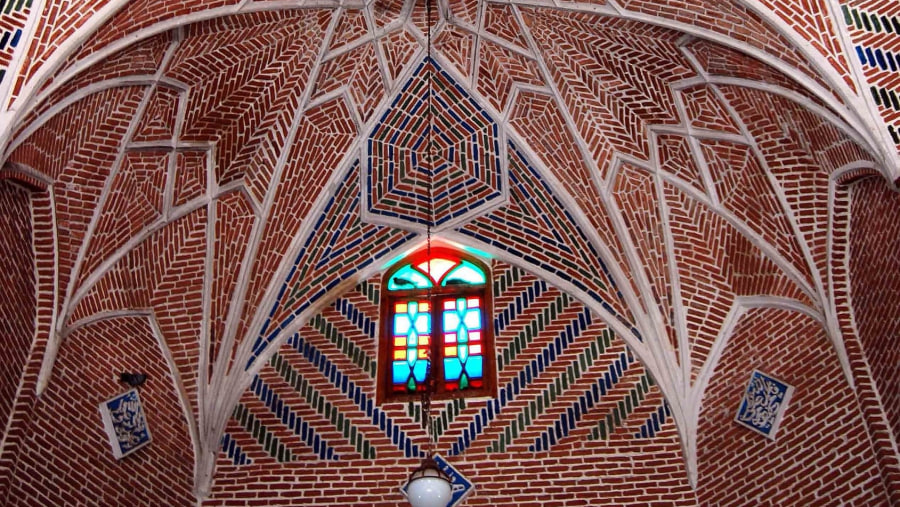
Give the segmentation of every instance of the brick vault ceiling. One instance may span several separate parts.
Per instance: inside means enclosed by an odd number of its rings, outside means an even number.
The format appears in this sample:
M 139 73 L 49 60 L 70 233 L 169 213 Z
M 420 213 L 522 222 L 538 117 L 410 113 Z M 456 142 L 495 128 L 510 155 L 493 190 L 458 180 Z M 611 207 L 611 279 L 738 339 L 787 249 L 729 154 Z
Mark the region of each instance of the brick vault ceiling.
M 822 324 L 847 367 L 836 317 L 831 267 L 842 255 L 849 199 L 837 181 L 878 167 L 828 83 L 774 30 L 732 2 L 706 2 L 705 19 L 684 10 L 665 11 L 672 20 L 729 38 L 718 42 L 631 19 L 624 12 L 654 11 L 652 2 L 622 2 L 620 6 L 572 4 L 570 11 L 515 3 L 443 2 L 433 36 L 434 59 L 450 89 L 458 84 L 470 115 L 484 114 L 497 129 L 501 183 L 480 182 L 479 190 L 500 200 L 481 207 L 462 194 L 447 200 L 443 239 L 469 244 L 544 278 L 583 301 L 626 341 L 655 379 L 670 404 L 694 472 L 693 440 L 705 385 L 737 319 L 751 307 L 775 307 L 801 312 Z M 198 448 L 213 451 L 235 404 L 264 360 L 319 307 L 423 239 L 415 218 L 404 221 L 388 190 L 365 197 L 361 177 L 371 154 L 365 141 L 390 109 L 423 98 L 405 89 L 426 55 L 424 6 L 398 2 L 377 2 L 344 9 L 260 10 L 226 17 L 187 2 L 179 15 L 196 22 L 180 27 L 164 2 L 134 1 L 84 43 L 45 85 L 38 104 L 16 128 L 7 161 L 55 190 L 60 305 L 54 346 L 75 329 L 107 317 L 149 316 L 152 328 L 167 344 Z M 534 232 L 520 239 L 508 233 L 518 228 Z M 54 357 L 50 353 L 43 378 L 46 384 Z

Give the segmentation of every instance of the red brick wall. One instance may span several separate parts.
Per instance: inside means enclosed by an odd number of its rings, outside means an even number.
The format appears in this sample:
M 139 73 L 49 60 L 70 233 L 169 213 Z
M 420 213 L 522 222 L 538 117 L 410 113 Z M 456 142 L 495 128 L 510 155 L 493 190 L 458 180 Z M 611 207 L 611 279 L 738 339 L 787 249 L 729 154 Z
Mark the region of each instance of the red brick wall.
M 30 197 L 27 191 L 7 181 L 0 181 L 0 268 L 0 314 L 0 335 L 2 342 L 0 349 L 0 428 L 5 428 L 14 402 L 24 364 L 28 355 L 34 333 L 35 305 L 35 284 L 30 202 Z
M 857 331 L 870 367 L 872 378 L 880 394 L 895 440 L 900 436 L 900 194 L 890 190 L 880 177 L 864 179 L 852 186 L 852 210 L 850 236 L 850 266 L 851 294 Z
M 530 449 L 536 438 L 549 426 L 625 352 L 625 343 L 616 337 L 588 368 L 580 371 L 551 405 L 523 426 L 503 449 L 492 448 L 529 402 L 543 394 L 558 376 L 606 330 L 602 322 L 595 318 L 550 363 L 542 373 L 527 381 L 519 394 L 473 436 L 467 450 L 452 456 L 452 447 L 493 400 L 468 400 L 459 411 L 451 411 L 447 402 L 436 402 L 433 410 L 440 418 L 449 413 L 449 424 L 439 437 L 436 450 L 475 485 L 475 491 L 463 504 L 469 506 L 694 505 L 698 502 L 689 484 L 677 432 L 671 417 L 667 417 L 653 437 L 638 436 L 641 425 L 662 406 L 662 395 L 653 384 L 638 404 L 606 438 L 590 438 L 590 433 L 612 408 L 624 400 L 646 372 L 640 363 L 632 360 L 609 391 L 568 432 L 545 452 Z M 342 391 L 343 385 L 326 366 L 324 372 L 288 343 L 278 351 L 288 368 L 267 365 L 258 375 L 268 388 L 261 396 L 248 389 L 239 405 L 253 415 L 254 423 L 244 425 L 233 417 L 226 430 L 249 462 L 242 464 L 220 452 L 211 498 L 203 505 L 294 504 L 325 506 L 406 506 L 399 490 L 419 463 L 419 458 L 409 457 Z M 538 330 L 498 374 L 498 386 L 501 391 L 566 329 L 585 310 L 583 305 L 529 275 L 501 263 L 494 263 L 494 316 L 506 310 L 509 322 L 497 333 L 495 348 L 501 356 L 526 326 Z M 379 280 L 372 280 L 343 296 L 298 333 L 306 344 L 321 353 L 373 401 L 376 380 L 350 358 L 378 356 L 374 341 L 359 326 L 378 318 L 377 295 Z M 406 402 L 383 403 L 382 412 L 412 445 L 424 445 L 426 438 Z M 275 414 L 284 405 L 341 458 L 333 460 L 323 459 Z M 375 456 L 360 454 L 328 417 L 335 410 L 350 422 L 353 437 L 359 436 Z M 561 308 L 550 321 L 536 317 L 561 301 Z M 276 440 L 281 449 L 291 453 L 289 459 L 276 455 L 270 441 Z M 337 345 L 349 339 L 356 347 L 351 351 Z M 303 387 L 298 389 L 286 380 L 300 377 Z M 342 313 L 340 300 L 348 302 L 353 309 Z M 498 285 L 499 278 L 506 277 L 508 284 Z
M 191 493 L 193 464 L 192 445 L 179 401 L 158 344 L 144 319 L 123 318 L 113 321 L 105 321 L 80 329 L 69 336 L 60 351 L 54 371 L 54 379 L 44 393 L 28 407 L 30 413 L 10 480 L 10 488 L 0 496 L 0 505 L 188 505 L 194 501 Z M 149 446 L 119 461 L 114 459 L 101 419 L 98 404 L 126 390 L 126 386 L 118 382 L 117 377 L 122 371 L 147 373 L 149 378 L 140 393 L 153 441 Z
M 699 481 L 697 491 L 701 504 L 752 505 L 888 505 L 886 493 L 854 394 L 841 371 L 836 354 L 820 325 L 802 314 L 772 309 L 752 309 L 741 319 L 711 379 L 703 403 L 698 432 Z M 754 368 L 794 386 L 795 390 L 774 441 L 736 424 L 734 418 L 751 373 Z

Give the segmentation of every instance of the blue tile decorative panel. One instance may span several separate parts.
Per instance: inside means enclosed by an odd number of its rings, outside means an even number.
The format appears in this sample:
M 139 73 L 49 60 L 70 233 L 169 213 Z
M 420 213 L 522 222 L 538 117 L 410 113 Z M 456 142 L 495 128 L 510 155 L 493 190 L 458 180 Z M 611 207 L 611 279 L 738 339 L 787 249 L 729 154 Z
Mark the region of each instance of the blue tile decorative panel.
M 461 504 L 466 497 L 474 490 L 474 486 L 472 482 L 467 479 L 448 462 L 439 455 L 435 454 L 434 459 L 440 470 L 447 474 L 450 479 L 452 490 L 451 498 L 445 507 L 456 507 Z M 406 498 L 407 494 L 407 483 L 401 487 L 401 492 Z
M 787 405 L 793 392 L 793 387 L 786 383 L 758 371 L 754 369 L 735 419 L 739 424 L 758 432 L 773 440 Z
M 105 429 L 109 438 L 115 459 L 120 459 L 132 453 L 151 442 L 151 437 L 137 389 L 132 389 L 100 404 L 99 408 L 101 413 Z

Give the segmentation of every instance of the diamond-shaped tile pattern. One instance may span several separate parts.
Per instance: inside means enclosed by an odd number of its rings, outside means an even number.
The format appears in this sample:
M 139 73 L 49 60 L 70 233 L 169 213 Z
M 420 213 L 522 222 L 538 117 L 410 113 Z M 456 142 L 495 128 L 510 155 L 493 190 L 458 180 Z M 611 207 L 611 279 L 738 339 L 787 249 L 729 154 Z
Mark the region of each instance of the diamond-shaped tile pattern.
M 507 185 L 498 125 L 482 107 L 433 60 L 425 58 L 375 126 L 367 141 L 367 161 L 362 167 L 364 183 L 364 217 L 371 222 L 404 223 L 414 229 L 421 229 L 430 224 L 438 229 L 473 217 L 505 199 Z M 434 116 L 426 114 L 430 102 L 435 111 Z

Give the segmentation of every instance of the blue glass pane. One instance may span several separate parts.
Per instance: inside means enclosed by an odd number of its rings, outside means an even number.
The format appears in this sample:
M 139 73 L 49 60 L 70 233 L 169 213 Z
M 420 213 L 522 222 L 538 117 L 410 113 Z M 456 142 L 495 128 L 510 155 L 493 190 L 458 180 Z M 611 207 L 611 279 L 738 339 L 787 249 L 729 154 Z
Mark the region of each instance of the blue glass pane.
M 485 284 L 486 279 L 483 271 L 476 266 L 467 261 L 463 260 L 459 266 L 446 275 L 441 284 L 442 286 L 462 284 L 471 285 L 480 285 Z
M 425 360 L 417 360 L 413 368 L 413 373 L 417 383 L 422 383 L 425 381 L 425 377 L 429 361 Z
M 393 361 L 392 366 L 392 383 L 397 384 L 405 384 L 408 378 L 410 373 L 410 369 L 408 365 L 405 361 Z
M 465 365 L 465 370 L 468 376 L 472 378 L 481 378 L 483 375 L 483 356 L 470 356 Z
M 426 289 L 432 286 L 431 281 L 424 275 L 412 267 L 412 265 L 406 265 L 392 275 L 388 282 L 388 290 L 392 291 L 396 290 L 415 289 Z
M 450 382 L 458 380 L 462 372 L 462 366 L 460 362 L 457 358 L 444 358 L 444 373 L 445 381 Z

